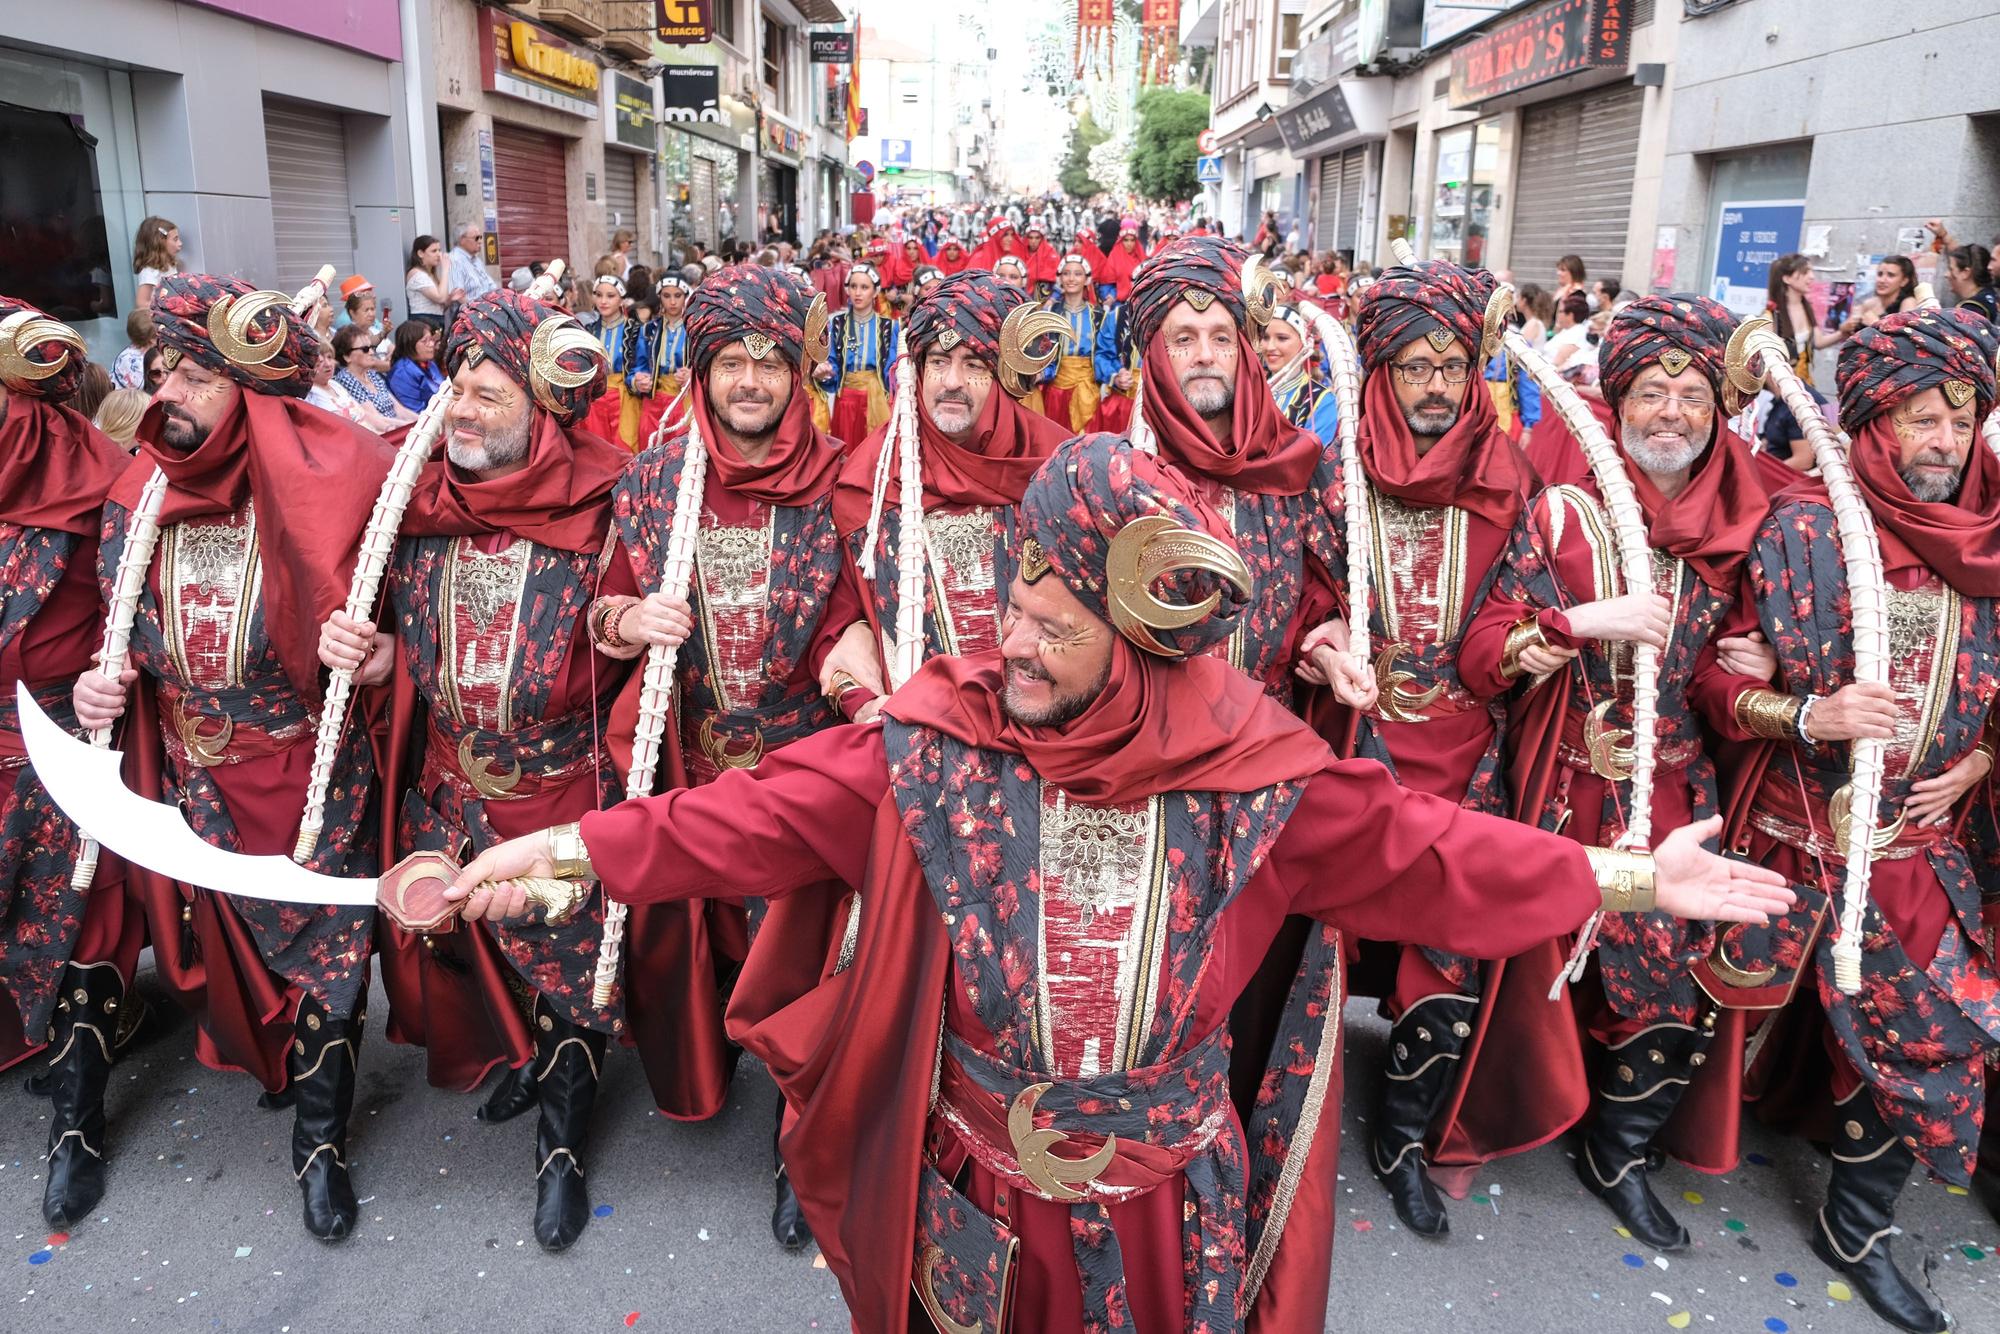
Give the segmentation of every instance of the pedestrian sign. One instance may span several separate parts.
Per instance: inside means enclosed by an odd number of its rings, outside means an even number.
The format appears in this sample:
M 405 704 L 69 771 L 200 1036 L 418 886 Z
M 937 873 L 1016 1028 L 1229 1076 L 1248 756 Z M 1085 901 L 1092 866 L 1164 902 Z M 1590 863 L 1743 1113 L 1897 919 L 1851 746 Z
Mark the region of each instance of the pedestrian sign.
M 1219 184 L 1223 181 L 1222 158 L 1218 156 L 1202 156 L 1197 158 L 1196 173 L 1197 181 L 1202 184 Z

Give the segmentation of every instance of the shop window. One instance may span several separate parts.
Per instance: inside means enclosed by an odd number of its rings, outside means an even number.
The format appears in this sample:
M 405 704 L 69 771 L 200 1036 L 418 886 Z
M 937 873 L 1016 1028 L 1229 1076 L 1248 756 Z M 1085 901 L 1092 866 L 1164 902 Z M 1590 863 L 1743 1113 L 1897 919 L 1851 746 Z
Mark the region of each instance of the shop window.
M 1474 267 L 1484 266 L 1498 162 L 1499 129 L 1497 120 L 1492 120 L 1443 132 L 1437 136 L 1432 216 L 1428 256 Z

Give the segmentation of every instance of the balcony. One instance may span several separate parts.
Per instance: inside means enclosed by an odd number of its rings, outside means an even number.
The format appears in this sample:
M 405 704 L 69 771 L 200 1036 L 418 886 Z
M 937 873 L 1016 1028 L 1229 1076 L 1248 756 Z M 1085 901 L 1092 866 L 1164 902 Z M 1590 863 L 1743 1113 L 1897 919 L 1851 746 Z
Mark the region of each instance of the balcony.
M 656 28 L 654 0 L 599 0 L 597 6 L 606 24 L 600 45 L 607 54 L 624 57 L 636 62 L 645 62 L 651 58 L 653 34 Z
M 607 29 L 604 12 L 609 7 L 604 0 L 532 0 L 526 7 L 538 21 L 574 36 L 588 40 L 601 38 Z

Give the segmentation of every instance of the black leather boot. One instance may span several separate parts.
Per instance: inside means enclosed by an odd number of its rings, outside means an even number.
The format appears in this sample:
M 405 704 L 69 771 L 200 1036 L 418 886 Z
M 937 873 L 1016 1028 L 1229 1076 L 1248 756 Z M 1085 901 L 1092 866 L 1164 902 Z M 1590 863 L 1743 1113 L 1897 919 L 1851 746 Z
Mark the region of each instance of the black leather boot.
M 782 1130 L 785 1102 L 779 1098 L 777 1128 L 774 1132 L 773 1151 L 775 1187 L 775 1202 L 771 1222 L 774 1238 L 786 1251 L 799 1251 L 812 1242 L 813 1236 L 789 1179 L 788 1171 L 778 1147 L 778 1132 Z
M 359 1210 L 345 1161 L 347 1128 L 352 1105 L 363 1019 L 359 1005 L 352 1019 L 334 1020 L 309 994 L 302 999 L 295 1021 L 295 1036 L 289 1056 L 290 1087 L 295 1115 L 292 1149 L 294 1171 L 302 1192 L 304 1228 L 323 1241 L 338 1241 L 351 1234 Z
M 1583 1137 L 1576 1169 L 1584 1187 L 1606 1203 L 1638 1242 L 1659 1251 L 1676 1252 L 1690 1245 L 1689 1235 L 1649 1187 L 1649 1174 L 1654 1168 L 1652 1140 L 1671 1115 L 1696 1069 L 1705 1061 L 1715 1019 L 1712 1010 L 1699 1028 L 1673 1023 L 1653 1026 L 1607 1049 L 1591 1122 Z
M 537 1139 L 537 1202 L 533 1224 L 538 1241 L 547 1251 L 562 1251 L 574 1243 L 589 1222 L 591 1208 L 581 1158 L 607 1040 L 603 1033 L 574 1025 L 543 1003 L 536 1019 L 536 1075 L 541 1110 Z
M 105 1176 L 106 1125 L 104 1095 L 113 1062 L 114 1038 L 125 989 L 116 969 L 108 963 L 82 966 L 66 964 L 49 1040 L 53 1054 L 48 1068 L 51 1121 L 43 1213 L 50 1226 L 64 1228 L 87 1217 L 103 1195 Z
M 1434 1238 L 1448 1233 L 1448 1220 L 1442 1198 L 1429 1179 L 1425 1165 L 1423 1139 L 1458 1075 L 1461 1054 L 1478 1008 L 1476 997 L 1450 995 L 1427 998 L 1411 1008 L 1392 1026 L 1390 1055 L 1371 1137 L 1372 1165 L 1387 1189 L 1398 1217 L 1414 1234 Z
M 1826 1201 L 1819 1212 L 1812 1238 L 1813 1252 L 1828 1266 L 1847 1277 L 1876 1314 L 1898 1327 L 1921 1334 L 1938 1334 L 1951 1326 L 1948 1318 L 1921 1289 L 1894 1266 L 1889 1251 L 1895 1204 L 1916 1159 L 1883 1120 L 1865 1084 L 1835 1110 L 1840 1127 L 1832 1155 L 1832 1171 Z
M 535 1071 L 540 1060 L 532 1057 L 524 1066 L 507 1068 L 486 1101 L 475 1113 L 475 1118 L 483 1122 L 495 1124 L 513 1119 L 535 1105 L 538 1095 Z M 531 1030 L 539 1034 L 538 1020 L 542 1001 L 539 993 L 534 993 L 529 1006 L 528 1017 Z

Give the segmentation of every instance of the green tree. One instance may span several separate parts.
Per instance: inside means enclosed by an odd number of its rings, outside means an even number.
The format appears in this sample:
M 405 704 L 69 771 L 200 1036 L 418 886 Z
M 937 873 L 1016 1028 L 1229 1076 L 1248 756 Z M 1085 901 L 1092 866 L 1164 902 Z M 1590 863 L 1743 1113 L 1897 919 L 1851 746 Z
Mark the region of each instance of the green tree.
M 1110 139 L 1110 131 L 1097 126 L 1087 106 L 1082 109 L 1070 134 L 1067 154 L 1059 176 L 1059 183 L 1067 194 L 1080 200 L 1087 199 L 1104 191 L 1106 187 L 1090 176 L 1088 160 L 1091 150 Z
M 1206 93 L 1155 88 L 1141 93 L 1137 104 L 1138 122 L 1130 172 L 1135 189 L 1147 199 L 1175 202 L 1191 199 L 1200 187 L 1196 178 L 1197 138 L 1209 122 L 1210 102 Z

